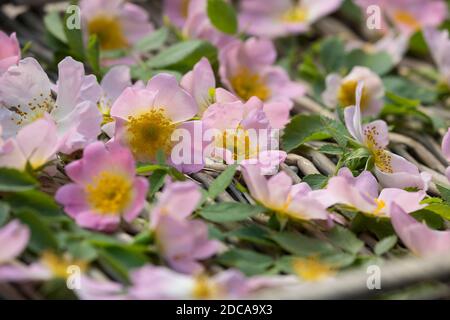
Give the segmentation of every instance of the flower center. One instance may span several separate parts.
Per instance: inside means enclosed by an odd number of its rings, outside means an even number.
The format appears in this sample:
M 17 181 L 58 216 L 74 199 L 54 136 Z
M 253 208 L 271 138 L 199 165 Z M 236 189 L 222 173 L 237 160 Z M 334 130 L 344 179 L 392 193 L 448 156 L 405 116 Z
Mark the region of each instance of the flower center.
M 270 89 L 266 85 L 261 77 L 257 73 L 252 73 L 249 69 L 244 67 L 235 75 L 231 79 L 231 84 L 234 90 L 237 94 L 241 98 L 246 101 L 252 97 L 255 96 L 263 101 L 267 100 L 270 96 Z
M 421 26 L 419 21 L 410 13 L 406 11 L 400 10 L 399 10 L 394 13 L 393 18 L 397 23 L 405 25 L 409 27 L 414 30 L 418 30 Z
M 288 10 L 282 15 L 281 20 L 288 23 L 297 23 L 306 21 L 308 17 L 308 10 L 300 6 L 296 6 L 294 7 L 293 7 Z
M 157 152 L 161 149 L 165 155 L 171 154 L 170 153 L 172 146 L 171 136 L 177 126 L 165 115 L 164 109 L 151 109 L 153 110 L 135 117 L 129 117 L 127 126 L 128 134 L 128 142 L 133 153 L 138 160 L 143 161 L 151 161 L 155 160 Z
M 374 161 L 377 168 L 381 171 L 385 173 L 393 173 L 394 171 L 391 162 L 392 158 L 390 154 L 384 150 L 380 149 L 372 151 L 373 153 Z
M 208 277 L 204 276 L 205 275 L 201 275 L 197 277 L 196 276 L 195 283 L 193 290 L 193 294 L 194 298 L 199 299 L 210 299 L 218 296 L 218 289 L 216 285 L 210 281 L 209 281 Z
M 322 280 L 334 274 L 333 270 L 330 266 L 320 262 L 314 257 L 304 259 L 300 258 L 294 260 L 293 265 L 294 272 L 302 279 L 308 281 L 317 281 Z
M 345 108 L 352 105 L 356 105 L 356 90 L 358 83 L 356 80 L 350 80 L 343 82 L 339 88 L 338 93 L 338 100 L 340 105 Z M 369 95 L 365 87 L 364 87 L 362 91 L 361 102 L 360 104 L 361 110 L 364 110 L 367 106 L 369 99 Z
M 257 136 L 253 137 L 252 136 L 249 131 L 239 126 L 238 128 L 234 129 L 227 129 L 216 138 L 216 147 L 224 149 L 231 151 L 233 160 L 237 162 L 250 159 L 257 158 L 259 153 L 259 148 Z
M 60 278 L 66 279 L 70 274 L 70 266 L 77 266 L 83 272 L 87 267 L 87 263 L 83 261 L 79 261 L 70 259 L 67 259 L 67 257 L 62 257 L 58 256 L 52 252 L 47 251 L 42 254 L 41 260 L 43 264 L 47 266 L 55 277 Z
M 379 215 L 384 208 L 386 207 L 386 203 L 383 200 L 376 198 L 374 200 L 377 205 L 377 207 L 373 212 L 374 215 Z
M 49 93 L 47 97 L 42 93 L 38 96 L 33 98 L 27 105 L 27 107 L 20 105 L 7 108 L 16 115 L 15 120 L 16 125 L 20 127 L 31 123 L 43 117 L 45 113 L 51 113 L 56 106 L 53 97 Z
M 112 50 L 121 49 L 127 47 L 128 43 L 125 37 L 123 32 L 123 28 L 117 17 L 111 17 L 100 15 L 91 20 L 88 24 L 88 30 L 89 34 L 96 34 L 99 40 L 101 48 L 105 50 Z
M 132 186 L 129 179 L 120 174 L 109 172 L 102 172 L 94 178 L 92 182 L 86 186 L 87 200 L 90 205 L 97 211 L 102 214 L 114 214 L 112 215 L 120 214 L 127 206 L 131 200 Z

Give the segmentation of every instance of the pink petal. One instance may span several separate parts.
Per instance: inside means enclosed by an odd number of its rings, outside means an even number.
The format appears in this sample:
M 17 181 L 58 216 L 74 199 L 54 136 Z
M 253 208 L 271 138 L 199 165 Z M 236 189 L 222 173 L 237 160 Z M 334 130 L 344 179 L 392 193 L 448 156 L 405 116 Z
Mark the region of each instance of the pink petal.
M 445 254 L 450 252 L 450 231 L 441 231 L 433 230 L 426 226 L 426 224 L 419 222 L 409 215 L 395 203 L 392 205 L 391 216 L 391 222 L 397 234 L 404 244 L 415 254 L 420 256 L 424 256 L 436 254 Z
M 6 262 L 10 261 L 14 259 L 20 255 L 27 245 L 30 237 L 30 231 L 27 226 L 23 225 L 17 220 L 13 220 L 5 226 L 0 229 L 0 264 Z

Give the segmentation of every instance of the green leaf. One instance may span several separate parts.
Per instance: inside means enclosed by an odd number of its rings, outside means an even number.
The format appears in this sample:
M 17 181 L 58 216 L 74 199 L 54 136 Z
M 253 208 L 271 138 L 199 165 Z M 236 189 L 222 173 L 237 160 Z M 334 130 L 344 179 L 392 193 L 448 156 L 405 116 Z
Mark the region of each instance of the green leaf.
M 330 144 L 326 144 L 322 146 L 321 146 L 318 151 L 322 153 L 333 155 L 341 155 L 343 154 L 345 150 L 342 148 L 338 146 Z
M 209 19 L 213 26 L 217 28 L 218 30 L 228 34 L 235 34 L 238 29 L 238 22 L 237 18 L 236 13 L 232 5 L 228 3 L 223 0 L 207 0 L 207 12 Z
M 324 187 L 326 184 L 328 180 L 328 177 L 325 176 L 320 174 L 311 174 L 309 175 L 308 175 L 303 178 L 303 182 L 305 182 L 314 190 L 320 189 Z
M 394 93 L 399 96 L 414 100 L 420 100 L 424 104 L 431 104 L 437 101 L 438 95 L 436 91 L 416 84 L 404 78 L 397 76 L 388 76 L 383 78 L 383 82 L 386 90 Z
M 152 197 L 161 189 L 164 184 L 166 175 L 167 175 L 167 171 L 158 169 L 159 170 L 154 171 L 149 178 L 150 186 L 149 191 L 149 195 Z
M 100 67 L 100 44 L 97 35 L 90 35 L 88 43 L 86 53 L 86 57 L 89 64 L 92 69 L 97 76 L 100 76 L 101 72 Z
M 248 226 L 242 227 L 241 228 L 233 230 L 227 233 L 227 237 L 235 237 L 241 240 L 257 244 L 269 246 L 274 246 L 273 242 L 268 240 L 270 236 L 268 231 L 256 225 L 252 225 Z
M 165 42 L 166 41 L 169 34 L 169 30 L 165 27 L 162 27 L 139 40 L 134 46 L 134 50 L 138 52 L 147 52 L 160 48 Z
M 67 12 L 64 18 L 63 25 L 65 36 L 66 36 L 68 45 L 70 49 L 70 52 L 74 58 L 80 61 L 84 61 L 84 48 L 83 35 L 81 29 L 77 28 L 69 29 L 68 27 L 70 24 L 66 20 L 73 18 L 72 13 Z
M 348 142 L 349 136 L 349 134 L 345 126 L 342 122 L 322 116 L 321 115 L 321 120 L 324 130 L 329 133 L 330 136 L 338 143 L 340 147 L 346 147 Z
M 99 261 L 104 268 L 112 273 L 123 281 L 128 281 L 128 272 L 133 269 L 141 267 L 149 262 L 147 258 L 143 252 L 145 252 L 145 247 L 125 245 L 110 245 L 103 247 L 98 250 L 99 257 Z
M 210 186 L 208 191 L 211 198 L 214 199 L 220 194 L 225 191 L 232 181 L 237 169 L 237 165 L 230 165 L 212 182 Z
M 345 61 L 345 49 L 342 40 L 336 37 L 332 37 L 325 40 L 323 42 L 320 49 L 320 60 L 328 74 L 329 73 L 334 72 L 338 72 L 343 65 Z
M 282 232 L 280 233 L 274 233 L 271 237 L 272 240 L 276 242 L 279 246 L 288 252 L 302 257 L 308 257 L 313 256 L 326 255 L 334 252 L 337 250 L 330 244 L 314 238 L 310 238 L 301 234 L 292 232 Z
M 16 216 L 25 224 L 30 228 L 31 232 L 31 237 L 28 246 L 33 252 L 39 253 L 45 250 L 51 249 L 56 251 L 58 248 L 58 243 L 51 228 L 42 219 L 36 212 L 29 210 L 23 210 L 16 213 Z
M 283 134 L 282 139 L 282 148 L 288 152 L 296 148 L 309 141 L 326 139 L 331 137 L 328 133 L 324 132 L 321 116 L 317 115 L 305 115 L 301 114 L 293 117 L 290 122 L 286 127 Z
M 444 203 L 432 203 L 427 206 L 422 210 L 412 213 L 413 217 L 415 214 L 421 213 L 420 219 L 426 219 L 428 224 L 429 222 L 427 218 L 427 214 L 423 212 L 425 211 L 429 211 L 428 212 L 436 214 L 441 217 L 447 220 L 450 220 L 450 205 L 448 205 Z
M 332 229 L 327 235 L 332 244 L 352 254 L 357 254 L 364 246 L 364 242 L 358 239 L 355 234 L 351 231 L 338 225 Z
M 0 227 L 4 225 L 8 220 L 10 215 L 10 206 L 6 203 L 2 201 L 0 201 Z
M 0 192 L 17 192 L 29 190 L 33 189 L 37 186 L 37 182 L 34 178 L 27 174 L 18 170 L 9 168 L 0 168 Z
M 374 250 L 375 254 L 379 255 L 380 256 L 392 249 L 396 244 L 398 240 L 397 236 L 396 235 L 392 235 L 384 238 L 376 244 Z
M 74 259 L 80 260 L 88 262 L 92 261 L 96 259 L 98 255 L 96 250 L 93 245 L 86 241 L 82 241 L 76 240 L 68 244 L 67 248 L 71 255 Z
M 381 239 L 391 235 L 396 234 L 394 230 L 389 219 L 387 218 L 379 218 L 363 215 L 365 214 L 358 213 L 352 221 L 351 226 L 351 230 L 357 234 L 361 232 L 368 231 L 376 235 L 378 239 Z
M 224 202 L 212 205 L 211 205 L 202 209 L 199 213 L 202 217 L 213 222 L 220 223 L 245 220 L 252 216 L 264 211 L 264 209 L 258 206 L 253 206 L 249 204 L 242 203 L 236 202 Z
M 59 13 L 56 11 L 52 11 L 45 15 L 44 20 L 44 24 L 47 31 L 54 37 L 60 41 L 64 43 L 67 43 L 67 38 L 64 29 L 63 23 Z
M 360 49 L 356 49 L 347 54 L 346 59 L 346 64 L 349 70 L 356 66 L 364 66 L 370 69 L 380 75 L 383 75 L 390 71 L 393 67 L 393 63 L 391 57 L 386 52 L 382 52 L 371 54 L 367 53 Z
M 205 41 L 199 40 L 189 40 L 187 41 L 179 42 L 162 51 L 147 62 L 147 67 L 155 69 L 165 69 L 165 68 L 182 72 L 186 72 L 192 69 L 193 66 L 203 57 L 208 58 L 212 64 L 217 58 L 217 49 L 211 44 Z
M 13 193 L 5 196 L 4 200 L 9 203 L 11 207 L 15 210 L 30 209 L 38 213 L 43 216 L 50 217 L 60 217 L 64 215 L 60 207 L 54 200 L 54 198 L 47 194 L 37 190 L 30 190 L 26 191 L 17 193 Z
M 218 262 L 228 267 L 232 267 L 237 268 L 247 275 L 250 276 L 260 274 L 266 271 L 274 262 L 272 257 L 254 251 L 242 249 L 231 249 L 221 255 L 217 258 Z
M 443 200 L 448 203 L 450 204 L 450 189 L 447 188 L 441 185 L 438 184 L 436 185 Z

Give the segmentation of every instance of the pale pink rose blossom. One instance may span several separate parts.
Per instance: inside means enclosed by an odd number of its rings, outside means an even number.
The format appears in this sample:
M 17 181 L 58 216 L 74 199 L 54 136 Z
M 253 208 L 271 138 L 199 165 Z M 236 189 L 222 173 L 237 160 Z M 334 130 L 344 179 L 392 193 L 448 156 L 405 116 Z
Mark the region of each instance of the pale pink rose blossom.
M 53 121 L 47 115 L 23 127 L 14 138 L 10 138 L 5 141 L 0 140 L 0 167 L 6 167 L 13 168 L 24 171 L 29 167 L 34 170 L 39 169 L 54 159 L 59 146 L 57 138 L 57 129 Z M 1 126 L 0 128 L 0 136 L 1 134 Z
M 196 274 L 202 271 L 204 267 L 197 261 L 209 258 L 218 252 L 223 247 L 218 240 L 208 240 L 208 227 L 202 220 L 189 220 L 189 218 L 197 207 L 201 199 L 201 194 L 200 189 L 193 181 L 169 183 L 160 196 L 157 204 L 151 213 L 151 223 L 150 227 L 155 231 L 157 245 L 166 262 L 175 270 L 179 272 Z
M 316 220 L 327 220 L 329 217 L 326 207 L 316 196 L 307 183 L 294 184 L 291 178 L 286 173 L 281 172 L 271 177 L 267 180 L 259 168 L 251 165 L 243 166 L 243 176 L 252 197 L 265 207 L 277 214 L 280 219 L 285 222 L 287 219 L 291 219 L 303 221 Z
M 100 132 L 101 114 L 96 106 L 100 97 L 101 89 L 94 75 L 85 76 L 83 64 L 67 57 L 58 64 L 59 76 L 56 86 L 53 86 L 44 70 L 34 58 L 26 58 L 20 61 L 18 66 L 12 66 L 0 78 L 0 125 L 2 126 L 4 139 L 16 136 L 21 128 L 47 115 L 49 119 L 53 120 L 57 129 L 58 142 L 60 146 L 59 151 L 69 154 L 96 140 Z M 54 100 L 52 89 L 56 92 L 57 96 Z
M 355 94 L 358 83 L 360 82 L 364 84 L 361 98 L 360 107 L 363 115 L 378 115 L 383 105 L 384 87 L 380 77 L 369 69 L 365 67 L 360 67 L 358 66 L 353 68 L 347 76 L 343 77 L 336 73 L 330 74 L 326 77 L 326 89 L 322 95 L 323 102 L 330 108 L 342 107 L 343 108 L 356 104 L 356 96 Z
M 342 204 L 358 210 L 368 215 L 379 217 L 389 217 L 394 202 L 407 212 L 413 212 L 421 209 L 427 206 L 420 203 L 426 196 L 425 191 L 411 192 L 395 188 L 386 188 L 379 191 L 378 183 L 374 176 L 369 171 L 363 171 L 359 176 L 355 177 L 348 168 L 341 168 L 337 176 L 333 177 L 329 180 L 326 188 L 315 192 L 316 197 L 327 206 L 331 206 L 337 204 Z
M 368 6 L 378 6 L 382 14 L 381 19 L 381 27 L 383 32 L 389 32 L 391 24 L 392 25 L 401 32 L 410 35 L 424 27 L 437 27 L 446 19 L 448 12 L 446 2 L 442 0 L 429 0 L 425 1 L 421 0 L 397 0 L 393 1 L 387 0 L 356 0 L 355 3 L 359 5 L 365 13 Z
M 359 143 L 367 148 L 372 154 L 375 163 L 374 170 L 380 184 L 384 187 L 399 188 L 403 189 L 408 187 L 420 189 L 426 191 L 431 178 L 430 174 L 426 172 L 420 172 L 416 166 L 402 157 L 390 152 L 386 149 L 389 143 L 389 136 L 387 124 L 381 120 L 377 120 L 365 125 L 362 124 L 361 106 L 361 101 L 363 90 L 363 83 L 359 83 L 356 89 L 356 105 L 351 106 L 346 108 L 344 112 L 346 127 L 353 138 Z
M 275 102 L 294 99 L 305 95 L 305 87 L 301 84 L 290 80 L 288 73 L 281 67 L 274 65 L 276 60 L 277 53 L 273 43 L 269 40 L 265 39 L 250 38 L 245 41 L 236 41 L 228 45 L 220 51 L 219 58 L 220 64 L 219 73 L 223 84 L 232 92 L 244 101 L 246 101 L 255 96 L 264 102 Z
M 135 4 L 121 0 L 82 0 L 80 3 L 82 21 L 86 36 L 96 34 L 99 39 L 101 50 L 119 50 L 128 49 L 153 31 L 154 27 L 149 20 L 149 13 L 141 7 Z M 130 64 L 136 62 L 134 57 L 130 56 L 117 59 L 105 59 L 101 61 L 105 65 Z
M 239 17 L 240 29 L 250 35 L 268 37 L 272 38 L 298 34 L 307 32 L 312 24 L 321 18 L 333 12 L 339 8 L 343 0 L 302 0 L 298 1 L 284 0 L 273 1 L 259 0 L 241 0 Z
M 73 162 L 66 166 L 66 173 L 73 182 L 62 186 L 55 195 L 55 199 L 64 206 L 65 212 L 74 219 L 80 226 L 91 229 L 109 232 L 116 231 L 122 219 L 129 222 L 135 219 L 144 207 L 148 184 L 147 179 L 135 176 L 135 162 L 129 150 L 115 143 L 106 146 L 101 142 L 96 142 L 87 146 L 84 150 L 82 159 Z

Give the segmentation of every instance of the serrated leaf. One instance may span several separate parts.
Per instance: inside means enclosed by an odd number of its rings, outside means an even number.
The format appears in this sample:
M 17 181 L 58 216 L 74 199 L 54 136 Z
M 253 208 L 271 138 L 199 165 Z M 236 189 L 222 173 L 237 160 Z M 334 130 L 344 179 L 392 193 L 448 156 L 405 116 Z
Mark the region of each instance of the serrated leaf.
M 345 126 L 342 122 L 322 116 L 321 119 L 322 124 L 325 131 L 328 132 L 331 137 L 338 143 L 340 147 L 345 147 L 347 146 L 349 134 Z
M 230 165 L 212 182 L 210 186 L 208 191 L 211 198 L 214 199 L 220 194 L 225 191 L 232 181 L 237 169 L 237 165 Z
M 199 213 L 202 217 L 210 221 L 220 223 L 228 222 L 239 221 L 245 220 L 254 215 L 263 212 L 264 209 L 258 206 L 253 206 L 249 204 L 234 202 L 224 202 L 208 206 L 202 209 Z
M 331 137 L 327 132 L 324 132 L 323 124 L 320 115 L 305 115 L 299 114 L 301 115 L 294 116 L 286 127 L 283 134 L 282 139 L 282 149 L 288 152 L 296 148 L 309 141 L 317 140 L 321 140 L 326 139 Z

